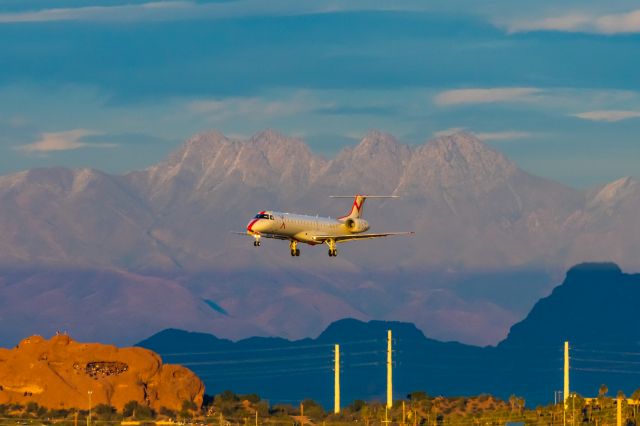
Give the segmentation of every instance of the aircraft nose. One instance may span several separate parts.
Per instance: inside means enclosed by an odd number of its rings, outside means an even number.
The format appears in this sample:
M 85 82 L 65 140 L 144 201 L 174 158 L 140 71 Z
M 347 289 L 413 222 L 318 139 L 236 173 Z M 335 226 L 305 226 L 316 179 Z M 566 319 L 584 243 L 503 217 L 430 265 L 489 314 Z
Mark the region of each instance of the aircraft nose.
M 259 219 L 253 219 L 248 223 L 247 227 L 247 231 L 250 232 L 260 232 L 262 227 L 261 220 Z

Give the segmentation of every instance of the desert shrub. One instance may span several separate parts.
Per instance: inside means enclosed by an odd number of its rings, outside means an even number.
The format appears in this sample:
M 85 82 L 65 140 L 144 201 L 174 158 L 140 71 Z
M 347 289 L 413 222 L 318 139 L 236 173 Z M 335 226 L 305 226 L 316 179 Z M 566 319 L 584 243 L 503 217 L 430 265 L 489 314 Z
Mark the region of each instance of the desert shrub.
M 99 419 L 104 420 L 110 420 L 114 419 L 116 414 L 117 414 L 117 410 L 113 407 L 107 404 L 98 404 L 92 410 Z
M 174 418 L 176 417 L 176 413 L 175 411 L 163 406 L 159 410 L 159 414 L 166 417 L 170 418 Z

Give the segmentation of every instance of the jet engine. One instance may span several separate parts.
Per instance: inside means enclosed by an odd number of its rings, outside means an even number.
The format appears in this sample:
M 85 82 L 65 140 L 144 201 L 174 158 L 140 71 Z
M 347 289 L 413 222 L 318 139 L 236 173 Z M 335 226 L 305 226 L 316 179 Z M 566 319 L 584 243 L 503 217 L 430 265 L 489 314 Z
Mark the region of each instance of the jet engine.
M 345 226 L 349 232 L 356 233 L 367 231 L 369 229 L 369 225 L 367 221 L 359 218 L 349 218 L 344 221 Z

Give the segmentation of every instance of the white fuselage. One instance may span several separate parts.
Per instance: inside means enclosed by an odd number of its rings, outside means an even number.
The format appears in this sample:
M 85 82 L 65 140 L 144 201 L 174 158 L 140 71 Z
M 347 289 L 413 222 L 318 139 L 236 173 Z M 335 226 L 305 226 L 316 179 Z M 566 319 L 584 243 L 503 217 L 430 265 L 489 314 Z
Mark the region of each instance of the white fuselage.
M 314 238 L 315 236 L 338 235 L 351 235 L 363 232 L 369 229 L 368 223 L 362 219 L 336 219 L 305 215 L 294 214 L 270 211 L 265 211 L 259 213 L 247 226 L 247 233 L 254 235 L 258 235 L 262 233 L 266 233 L 280 236 L 284 238 L 310 244 L 320 244 Z

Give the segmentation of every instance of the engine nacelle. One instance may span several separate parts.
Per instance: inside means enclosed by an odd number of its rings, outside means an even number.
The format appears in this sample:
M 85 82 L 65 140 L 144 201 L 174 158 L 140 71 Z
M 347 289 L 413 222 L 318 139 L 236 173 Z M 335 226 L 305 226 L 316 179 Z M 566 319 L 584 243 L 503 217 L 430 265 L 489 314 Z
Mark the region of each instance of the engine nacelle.
M 354 233 L 358 233 L 366 231 L 369 229 L 369 225 L 367 221 L 359 218 L 349 218 L 345 220 L 344 224 L 348 231 Z

